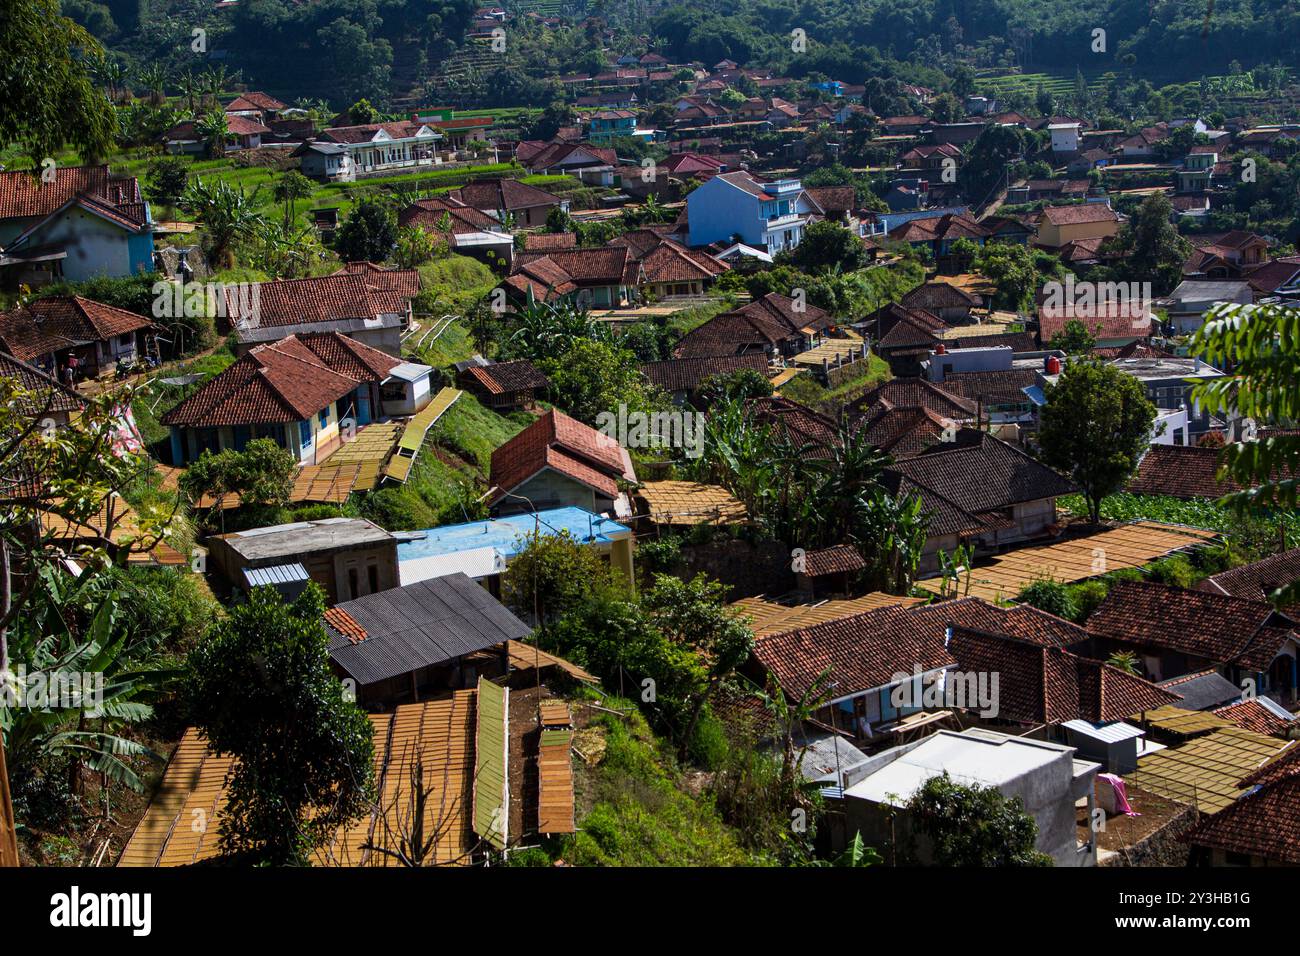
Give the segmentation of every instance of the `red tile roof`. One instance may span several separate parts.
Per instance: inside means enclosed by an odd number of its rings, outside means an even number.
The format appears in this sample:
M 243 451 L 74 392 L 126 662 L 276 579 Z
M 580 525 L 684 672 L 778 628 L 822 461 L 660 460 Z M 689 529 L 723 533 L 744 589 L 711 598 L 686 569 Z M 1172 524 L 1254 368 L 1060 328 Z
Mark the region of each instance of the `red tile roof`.
M 630 457 L 613 439 L 557 410 L 551 410 L 497 449 L 492 455 L 490 481 L 498 490 L 492 502 L 501 500 L 506 494 L 543 469 L 549 467 L 611 498 L 618 496 L 617 480 L 621 478 L 632 482 L 636 480 Z
M 411 289 L 412 276 L 418 290 L 418 274 L 410 271 L 400 275 L 342 272 L 327 276 L 270 281 L 258 284 L 258 327 L 288 326 L 332 322 L 348 319 L 373 319 L 380 315 L 405 313 L 407 300 L 415 294 Z M 239 289 L 231 285 L 225 289 L 227 299 L 227 315 L 239 315 Z M 399 292 L 385 289 L 390 285 L 404 286 Z
M 33 417 L 45 415 L 49 413 L 77 411 L 84 407 L 85 402 L 77 393 L 61 384 L 43 371 L 10 355 L 0 352 L 0 376 L 14 380 L 24 393 L 14 399 L 20 413 Z
M 640 370 L 651 384 L 667 391 L 694 391 L 707 378 L 714 375 L 725 375 L 748 368 L 766 377 L 768 362 L 763 353 L 749 353 L 742 355 L 725 355 L 683 359 L 672 359 L 641 364 Z
M 239 96 L 224 106 L 225 112 L 258 110 L 275 111 L 280 111 L 288 108 L 285 104 L 261 91 L 250 91 Z
M 500 362 L 485 366 L 472 365 L 466 369 L 466 373 L 476 381 L 490 394 L 501 394 L 512 392 L 547 388 L 550 384 L 548 378 L 527 359 L 508 362 Z
M 355 378 L 330 366 L 326 355 L 347 355 L 349 369 L 358 370 L 365 364 L 359 343 L 325 343 L 326 337 L 344 338 L 335 332 L 324 336 L 311 336 L 312 348 L 293 335 L 279 341 L 255 347 L 162 417 L 162 424 L 190 427 L 211 427 L 256 424 L 288 423 L 306 420 L 353 391 L 364 381 L 378 381 L 384 374 L 372 373 L 364 378 Z
M 1102 222 L 1117 222 L 1119 217 L 1106 203 L 1088 203 L 1046 207 L 1042 213 L 1043 219 L 1055 225 L 1063 225 Z
M 1152 333 L 1153 319 L 1149 307 L 1143 303 L 1099 307 L 1087 307 L 1070 304 L 1063 308 L 1040 306 L 1038 313 L 1040 341 L 1045 344 L 1064 330 L 1068 321 L 1077 320 L 1097 339 L 1134 338 L 1148 338 Z
M 1194 589 L 1255 601 L 1268 601 L 1272 592 L 1281 587 L 1300 581 L 1300 548 L 1273 555 L 1267 558 L 1213 575 L 1198 583 Z M 1293 612 L 1300 615 L 1300 608 L 1286 610 L 1289 615 Z
M 819 577 L 832 574 L 852 572 L 866 568 L 866 563 L 860 552 L 851 545 L 842 544 L 831 547 L 807 551 L 804 557 L 805 562 L 804 571 L 809 577 Z
M 1235 664 L 1251 671 L 1264 671 L 1280 651 L 1297 623 L 1265 603 L 1147 582 L 1117 582 L 1087 621 L 1087 630 L 1095 636 L 1138 647 L 1149 647 L 1181 653 L 1217 664 Z
M 1267 736 L 1276 736 L 1284 738 L 1295 722 L 1295 717 L 1287 721 L 1262 704 L 1256 699 L 1252 698 L 1218 708 L 1212 711 L 1217 715 L 1244 729 Z
M 137 180 L 133 178 L 112 178 L 107 165 L 92 166 L 55 166 L 53 182 L 46 182 L 26 171 L 0 171 L 0 219 L 44 217 L 54 212 L 74 198 L 80 196 L 97 200 L 112 207 L 137 205 L 142 201 Z
M 445 224 L 453 235 L 502 230 L 502 224 L 493 216 L 449 197 L 434 197 L 417 200 L 400 212 L 398 218 L 399 226 L 417 226 L 430 231 L 442 232 Z
M 107 340 L 117 336 L 152 328 L 152 323 L 142 315 L 77 296 L 53 296 L 35 300 L 0 315 L 0 346 L 21 360 L 29 361 L 74 345 Z
M 559 205 L 562 201 L 553 194 L 513 179 L 493 179 L 468 182 L 453 193 L 459 200 L 470 206 L 485 211 L 505 210 L 510 211 L 544 206 Z
M 1164 495 L 1181 498 L 1218 498 L 1241 490 L 1241 486 L 1231 479 L 1220 481 L 1215 477 L 1221 458 L 1219 449 L 1194 446 L 1152 445 L 1140 461 L 1136 474 L 1130 479 L 1126 490 L 1133 494 Z
M 1098 723 L 1116 721 L 1175 702 L 1181 697 L 1145 680 L 1098 661 L 1083 658 L 1061 648 L 1044 646 L 1013 637 L 958 625 L 953 628 L 948 648 L 962 672 L 999 674 L 998 718 L 1027 723 L 1059 723 L 1076 718 Z
M 1262 786 L 1255 792 L 1246 794 L 1230 805 L 1201 821 L 1180 836 L 1183 841 L 1198 846 L 1259 857 L 1278 863 L 1294 865 L 1300 864 L 1300 773 L 1293 773 Z M 1292 746 L 1283 759 L 1291 757 L 1299 748 Z
M 577 247 L 577 235 L 572 233 L 542 233 L 525 235 L 524 246 L 524 251 L 550 251 L 568 249 L 573 249 Z

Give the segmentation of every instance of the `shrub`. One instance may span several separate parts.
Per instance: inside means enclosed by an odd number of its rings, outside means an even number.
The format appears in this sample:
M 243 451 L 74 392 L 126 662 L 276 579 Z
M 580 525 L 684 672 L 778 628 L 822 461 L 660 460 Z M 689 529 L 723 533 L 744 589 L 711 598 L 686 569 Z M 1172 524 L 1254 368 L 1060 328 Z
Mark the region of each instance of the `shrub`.
M 1078 607 L 1070 590 L 1066 585 L 1050 577 L 1037 577 L 1019 593 L 1017 600 L 1067 620 L 1074 620 L 1078 614 Z

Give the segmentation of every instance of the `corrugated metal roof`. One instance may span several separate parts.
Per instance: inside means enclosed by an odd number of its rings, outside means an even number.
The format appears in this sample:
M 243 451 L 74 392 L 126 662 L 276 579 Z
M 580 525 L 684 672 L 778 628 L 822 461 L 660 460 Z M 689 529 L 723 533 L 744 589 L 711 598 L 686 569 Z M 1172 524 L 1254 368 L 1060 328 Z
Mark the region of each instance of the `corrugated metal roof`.
M 508 839 L 509 806 L 508 765 L 508 689 L 479 677 L 478 702 L 475 744 L 475 765 L 473 795 L 473 828 L 476 833 L 498 849 L 504 849 Z
M 367 632 L 367 640 L 355 644 L 330 628 L 331 658 L 362 686 L 454 659 L 529 635 L 531 630 L 485 590 L 463 574 L 456 573 L 368 595 L 339 605 Z
M 1144 731 L 1123 722 L 1115 722 L 1107 724 L 1096 724 L 1079 719 L 1065 721 L 1062 726 L 1083 736 L 1103 742 L 1112 743 L 1144 736 Z
M 305 582 L 309 580 L 309 574 L 301 563 L 296 562 L 287 564 L 258 568 L 243 568 L 241 572 L 248 587 L 265 586 Z

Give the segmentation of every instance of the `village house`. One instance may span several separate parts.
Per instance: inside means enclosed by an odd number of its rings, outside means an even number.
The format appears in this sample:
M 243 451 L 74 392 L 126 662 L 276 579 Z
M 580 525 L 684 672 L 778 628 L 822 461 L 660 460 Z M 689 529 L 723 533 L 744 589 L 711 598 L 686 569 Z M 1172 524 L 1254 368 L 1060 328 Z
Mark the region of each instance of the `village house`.
M 280 119 L 282 112 L 288 109 L 287 105 L 263 92 L 252 91 L 241 94 L 225 105 L 224 111 L 227 116 L 240 116 L 264 125 Z
M 703 295 L 721 275 L 729 270 L 729 266 L 703 249 L 691 249 L 650 227 L 625 233 L 611 241 L 610 246 L 626 246 L 639 263 L 642 271 L 642 291 L 648 297 L 656 300 Z
M 509 267 L 514 257 L 514 238 L 496 218 L 449 196 L 417 199 L 398 214 L 398 223 L 400 227 L 414 226 L 436 236 L 455 252 L 489 264 Z
M 516 145 L 515 158 L 531 175 L 570 175 L 587 185 L 609 187 L 615 186 L 615 168 L 618 164 L 618 157 L 613 149 L 584 143 L 522 141 Z
M 1118 233 L 1120 221 L 1118 214 L 1106 202 L 1085 202 L 1081 204 L 1046 207 L 1038 219 L 1036 244 L 1047 249 L 1059 249 L 1073 241 L 1108 238 Z
M 679 358 L 643 363 L 639 370 L 651 384 L 668 394 L 675 404 L 681 405 L 695 400 L 701 385 L 711 378 L 728 376 L 743 370 L 751 370 L 766 378 L 768 373 L 768 358 L 764 352 L 749 352 L 737 355 L 717 355 L 694 358 Z
M 100 276 L 117 277 L 152 271 L 154 251 L 153 222 L 136 177 L 112 176 L 107 165 L 89 166 L 56 166 L 50 182 L 25 170 L 0 171 L 0 284 L 11 290 L 22 284 L 38 286 L 62 279 L 79 282 Z
M 569 296 L 581 308 L 621 308 L 633 304 L 644 281 L 644 269 L 627 246 L 608 246 L 596 249 L 563 248 L 524 252 L 517 254 L 510 274 L 503 284 L 512 297 L 525 301 L 531 298 L 545 302 Z
M 53 296 L 34 300 L 0 314 L 0 349 L 21 360 L 30 363 L 66 383 L 68 368 L 72 369 L 72 379 L 95 378 L 114 371 L 118 362 L 133 363 L 144 358 L 148 351 L 147 339 L 156 329 L 151 321 L 135 313 L 78 296 Z
M 442 134 L 427 124 L 406 121 L 326 128 L 312 143 L 304 143 L 293 155 L 304 158 L 304 174 L 340 181 L 350 181 L 364 175 L 430 165 L 442 162 L 437 146 L 443 138 Z M 316 144 L 330 144 L 343 150 L 330 149 L 323 151 L 316 148 Z M 346 156 L 347 162 L 329 162 L 331 157 Z
M 1241 792 L 1234 802 L 1202 820 L 1181 836 L 1181 840 L 1192 847 L 1191 865 L 1232 866 L 1300 866 L 1300 836 L 1295 825 L 1300 805 L 1300 747 L 1294 744 L 1236 783 Z
M 798 179 L 764 182 L 745 171 L 717 174 L 687 196 L 690 246 L 699 247 L 718 242 L 729 242 L 737 235 L 744 244 L 772 253 L 794 248 L 799 244 L 813 209 Z
M 299 333 L 316 332 L 338 332 L 395 357 L 400 355 L 400 335 L 410 325 L 411 301 L 419 292 L 419 276 L 415 270 L 389 270 L 374 266 L 348 266 L 333 275 L 257 283 L 255 288 L 225 285 L 222 305 L 225 327 L 234 332 L 237 352 Z
M 11 399 L 20 414 L 43 425 L 52 425 L 56 430 L 66 426 L 75 414 L 80 412 L 85 406 L 85 400 L 73 390 L 38 368 L 0 350 L 0 376 L 8 380 L 11 386 L 17 390 Z
M 480 674 L 493 675 L 507 671 L 506 643 L 529 637 L 533 631 L 487 591 L 461 572 L 370 592 L 328 608 L 324 619 L 332 667 L 355 691 L 357 704 L 368 709 L 384 708 L 437 696 L 442 692 L 476 686 Z
M 938 551 L 952 553 L 962 543 L 973 544 L 977 550 L 994 549 L 1048 535 L 1057 521 L 1056 498 L 1076 491 L 1074 484 L 1017 448 L 979 430 L 961 428 L 952 441 L 937 444 L 918 455 L 896 461 L 885 469 L 885 482 L 895 494 L 918 493 L 929 515 L 928 537 L 922 551 L 919 568 L 922 573 L 938 568 Z
M 1183 266 L 1183 274 L 1187 279 L 1228 280 L 1242 279 L 1249 272 L 1268 263 L 1268 241 L 1259 236 L 1242 230 L 1235 230 L 1219 235 L 1199 236 L 1192 239 L 1195 248 Z
M 288 601 L 300 594 L 310 580 L 325 590 L 330 606 L 398 586 L 397 546 L 394 536 L 366 519 L 340 517 L 291 523 L 210 536 L 208 540 L 208 564 L 235 589 L 246 592 L 257 586 L 273 586 Z
M 500 514 L 513 514 L 574 505 L 599 514 L 611 513 L 616 517 L 629 517 L 632 512 L 628 495 L 620 486 L 620 482 L 636 484 L 636 475 L 628 452 L 613 439 L 557 410 L 551 410 L 494 451 L 491 459 L 489 504 Z
M 473 180 L 449 194 L 466 205 L 491 215 L 502 223 L 512 222 L 515 228 L 535 228 L 545 226 L 548 215 L 554 207 L 568 213 L 569 202 L 545 191 L 513 179 L 493 179 Z
M 1181 283 L 1171 292 L 1163 304 L 1168 317 L 1168 325 L 1174 335 L 1188 335 L 1200 329 L 1209 310 L 1222 303 L 1251 304 L 1254 300 L 1253 290 L 1248 282 L 1241 280 L 1189 280 Z
M 755 352 L 774 357 L 789 357 L 814 347 L 836 323 L 829 313 L 815 306 L 804 304 L 801 309 L 795 299 L 775 293 L 769 293 L 733 311 L 720 313 L 691 331 L 680 339 L 673 351 L 674 358 L 691 358 L 742 354 Z
M 1265 602 L 1147 582 L 1117 582 L 1086 624 L 1099 657 L 1121 649 L 1136 652 L 1146 675 L 1155 681 L 1213 668 L 1234 684 L 1293 706 L 1297 700 L 1297 621 Z
M 241 450 L 254 438 L 269 438 L 301 464 L 318 464 L 349 437 L 347 433 L 391 414 L 413 414 L 430 402 L 430 367 L 401 360 L 336 332 L 296 334 L 253 348 L 162 417 L 161 422 L 171 429 L 172 464 L 179 465 L 196 460 L 204 451 Z
M 549 387 L 549 380 L 529 360 L 521 360 L 483 364 L 470 364 L 457 375 L 457 386 L 474 394 L 484 406 L 500 411 L 506 411 L 532 406 L 539 395 Z

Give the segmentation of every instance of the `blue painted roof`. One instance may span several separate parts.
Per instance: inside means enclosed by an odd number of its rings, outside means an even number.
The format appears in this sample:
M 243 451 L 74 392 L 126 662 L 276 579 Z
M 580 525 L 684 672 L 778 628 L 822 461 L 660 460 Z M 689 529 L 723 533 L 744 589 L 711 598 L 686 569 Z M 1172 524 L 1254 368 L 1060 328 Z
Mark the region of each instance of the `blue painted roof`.
M 509 558 L 523 549 L 525 539 L 538 527 L 543 535 L 557 535 L 567 530 L 578 543 L 605 544 L 629 534 L 630 528 L 579 507 L 564 507 L 482 521 L 424 529 L 424 539 L 398 541 L 398 562 L 491 547 Z

